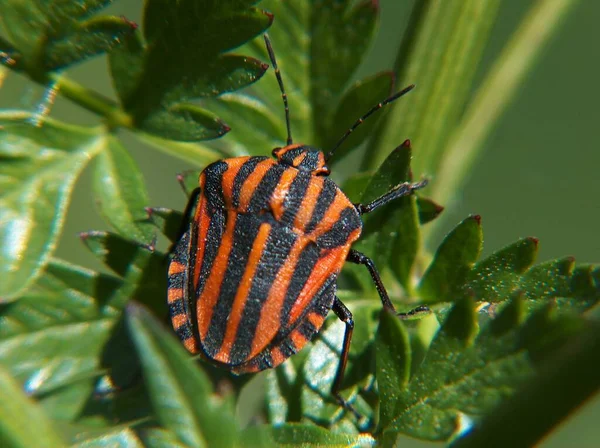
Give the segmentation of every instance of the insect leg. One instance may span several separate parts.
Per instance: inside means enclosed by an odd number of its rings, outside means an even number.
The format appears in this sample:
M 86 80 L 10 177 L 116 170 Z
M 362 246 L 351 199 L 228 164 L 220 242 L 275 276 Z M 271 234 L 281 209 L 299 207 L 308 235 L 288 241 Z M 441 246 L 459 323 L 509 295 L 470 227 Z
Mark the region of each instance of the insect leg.
M 331 390 L 332 395 L 334 396 L 340 405 L 349 410 L 355 415 L 357 419 L 361 419 L 358 413 L 340 394 L 340 390 L 344 375 L 348 358 L 349 351 L 354 327 L 354 323 L 352 314 L 344 304 L 336 297 L 335 297 L 332 309 L 336 315 L 346 326 L 344 335 L 343 346 L 337 370 Z
M 397 313 L 388 295 L 374 262 L 368 257 L 362 253 L 353 249 L 351 249 L 347 257 L 347 261 L 357 264 L 365 265 L 371 276 L 382 302 L 384 308 L 394 313 Z
M 427 179 L 425 179 L 413 184 L 407 182 L 397 185 L 380 197 L 367 204 L 355 204 L 357 211 L 362 214 L 371 212 L 377 208 L 393 200 L 401 197 L 410 195 L 415 190 L 425 187 L 428 183 Z

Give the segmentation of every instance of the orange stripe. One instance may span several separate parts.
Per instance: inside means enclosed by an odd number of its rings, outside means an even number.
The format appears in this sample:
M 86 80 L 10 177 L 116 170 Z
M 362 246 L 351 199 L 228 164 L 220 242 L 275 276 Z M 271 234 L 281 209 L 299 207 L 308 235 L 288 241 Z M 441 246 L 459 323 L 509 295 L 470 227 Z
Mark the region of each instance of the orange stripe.
M 262 253 L 271 229 L 271 225 L 267 223 L 262 223 L 260 227 L 251 249 L 246 267 L 235 296 L 232 307 L 223 341 L 219 351 L 214 357 L 215 360 L 225 363 L 229 363 L 230 353 L 236 338 L 237 331 L 243 312 Z
M 237 212 L 230 210 L 227 214 L 225 231 L 222 236 L 221 243 L 216 256 L 209 275 L 205 283 L 202 294 L 198 299 L 197 306 L 197 311 L 199 332 L 202 339 L 206 337 L 212 316 L 214 307 L 218 299 L 221 285 L 227 266 L 234 238 L 233 237 Z M 202 239 L 200 242 L 204 243 Z
M 188 322 L 187 315 L 185 314 L 177 314 L 179 315 L 171 316 L 171 318 L 172 324 L 174 329 L 177 330 Z
M 168 291 L 168 303 L 171 303 L 183 297 L 183 289 L 179 288 L 169 288 Z
M 307 317 L 310 323 L 314 326 L 317 331 L 320 329 L 323 324 L 325 317 L 317 313 L 313 312 L 310 312 Z
M 290 335 L 290 338 L 293 343 L 295 347 L 297 352 L 301 350 L 308 341 L 304 335 L 303 336 L 297 328 L 296 330 L 292 331 Z
M 286 358 L 278 347 L 275 347 L 271 349 L 271 356 L 273 364 L 274 367 L 278 366 L 286 360 Z
M 276 220 L 280 220 L 284 212 L 285 212 L 284 203 L 290 187 L 293 181 L 298 174 L 298 170 L 289 168 L 284 171 L 278 184 L 271 197 L 270 205 L 274 216 Z
M 340 271 L 345 261 L 350 245 L 333 248 L 325 252 L 325 255 L 320 258 L 315 265 L 312 272 L 297 299 L 293 305 L 290 312 L 289 324 L 293 325 L 304 312 L 310 304 L 318 290 L 321 288 L 325 280 L 331 275 Z
M 306 158 L 307 154 L 306 152 L 302 152 L 293 160 L 292 165 L 296 167 L 300 165 L 305 158 Z
M 322 177 L 315 177 L 312 178 L 302 202 L 295 217 L 294 227 L 304 232 L 304 230 L 310 221 L 320 193 L 324 185 L 324 181 Z
M 261 352 L 273 339 L 280 329 L 281 323 L 281 313 L 285 297 L 302 251 L 311 240 L 304 237 L 299 237 L 290 251 L 290 253 L 278 272 L 276 279 L 270 289 L 269 294 L 261 309 L 259 321 L 255 331 L 250 353 L 248 359 L 252 358 Z
M 223 174 L 222 179 L 223 198 L 224 198 L 226 206 L 232 207 L 231 201 L 233 196 L 233 189 L 235 178 L 243 164 L 251 157 L 249 156 L 245 157 L 241 157 L 227 160 L 228 168 Z
M 325 233 L 340 219 L 341 212 L 348 206 L 349 202 L 345 196 L 338 191 L 337 191 L 334 199 L 327 210 L 322 219 L 317 225 L 311 234 L 311 236 L 316 237 Z
M 273 159 L 267 159 L 257 164 L 254 170 L 244 182 L 240 190 L 239 207 L 239 211 L 245 211 L 247 208 L 254 192 L 265 175 L 268 169 L 276 163 Z
M 194 354 L 198 352 L 198 349 L 195 337 L 191 337 L 183 341 L 184 346 L 189 352 Z
M 182 272 L 186 269 L 185 265 L 177 261 L 174 260 L 170 262 L 168 273 L 170 275 L 178 274 Z

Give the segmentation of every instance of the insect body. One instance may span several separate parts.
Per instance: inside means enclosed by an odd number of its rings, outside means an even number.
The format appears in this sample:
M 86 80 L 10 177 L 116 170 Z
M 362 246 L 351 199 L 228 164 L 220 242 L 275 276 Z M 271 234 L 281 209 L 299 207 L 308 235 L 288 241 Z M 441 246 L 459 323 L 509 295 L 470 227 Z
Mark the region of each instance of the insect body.
M 282 91 L 288 127 L 288 146 L 273 150 L 273 157 L 241 157 L 222 160 L 207 166 L 200 175 L 199 184 L 188 206 L 194 213 L 171 254 L 168 283 L 168 300 L 173 327 L 188 350 L 236 373 L 255 372 L 275 367 L 300 350 L 318 332 L 331 309 L 346 325 L 343 352 L 332 392 L 339 402 L 348 406 L 339 394 L 354 325 L 350 311 L 335 295 L 337 278 L 346 260 L 365 265 L 372 276 L 385 308 L 394 309 L 372 261 L 350 247 L 360 236 L 362 225 L 361 215 L 425 185 L 425 181 L 415 184 L 401 184 L 369 204 L 353 204 L 334 182 L 328 179 L 329 171 L 324 153 L 316 148 L 292 143 L 287 102 L 281 79 L 269 40 L 264 37 Z M 352 127 L 339 143 L 372 112 L 407 92 L 408 88 L 374 107 Z

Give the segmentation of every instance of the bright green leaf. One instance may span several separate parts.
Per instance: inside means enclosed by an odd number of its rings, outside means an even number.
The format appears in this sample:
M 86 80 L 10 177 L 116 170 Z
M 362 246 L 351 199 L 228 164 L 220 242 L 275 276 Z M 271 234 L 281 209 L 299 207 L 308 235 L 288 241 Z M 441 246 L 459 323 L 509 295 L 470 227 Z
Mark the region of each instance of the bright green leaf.
M 32 282 L 47 262 L 57 242 L 75 181 L 88 162 L 103 149 L 105 142 L 103 135 L 94 130 L 67 125 L 51 120 L 44 120 L 39 127 L 32 124 L 33 115 L 16 111 L 0 112 L 0 219 L 0 302 L 12 299 Z
M 368 434 L 360 434 L 356 435 L 332 432 L 314 425 L 304 424 L 286 424 L 278 427 L 268 426 L 252 427 L 243 432 L 243 439 L 252 447 L 286 447 L 293 446 L 310 447 L 314 446 L 325 447 L 334 447 L 345 448 L 350 446 L 355 447 L 367 447 L 376 445 L 375 439 Z
M 47 265 L 47 270 L 28 291 L 13 303 L 0 306 L 0 363 L 9 368 L 12 374 L 23 383 L 28 394 L 41 394 L 71 383 L 76 379 L 97 374 L 100 367 L 100 354 L 118 318 L 120 310 L 124 304 L 118 293 L 123 283 L 114 277 L 96 273 L 63 262 L 55 261 Z
M 147 214 L 144 209 L 148 204 L 149 200 L 142 175 L 135 162 L 115 137 L 107 136 L 108 143 L 104 151 L 99 154 L 96 160 L 95 171 L 95 181 L 94 186 L 97 202 L 104 217 L 120 234 L 127 238 L 150 244 L 155 236 L 147 220 Z
M 212 394 L 212 388 L 208 379 L 197 364 L 192 359 L 172 333 L 167 331 L 140 306 L 132 305 L 128 308 L 128 326 L 142 362 L 144 377 L 158 421 L 167 429 L 173 432 L 180 442 L 194 447 L 213 446 L 227 447 L 236 445 L 238 437 L 233 415 L 229 414 L 228 406 Z
M 2 393 L 2 400 L 0 400 L 0 445 L 7 448 L 18 447 L 60 448 L 65 445 L 53 427 L 49 419 L 37 405 L 24 395 L 19 386 L 4 369 L 0 368 L 0 389 Z
M 180 234 L 182 226 L 182 222 L 184 218 L 183 213 L 169 209 L 163 208 L 148 208 L 149 219 L 172 243 L 176 242 Z

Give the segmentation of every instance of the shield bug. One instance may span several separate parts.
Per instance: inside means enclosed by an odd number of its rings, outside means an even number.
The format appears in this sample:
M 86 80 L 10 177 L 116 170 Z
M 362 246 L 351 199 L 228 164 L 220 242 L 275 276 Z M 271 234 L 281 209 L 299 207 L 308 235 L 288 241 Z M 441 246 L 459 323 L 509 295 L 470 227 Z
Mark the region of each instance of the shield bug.
M 382 107 L 411 90 L 410 86 L 381 102 L 356 121 L 327 155 L 316 148 L 292 142 L 288 103 L 283 83 L 269 39 L 265 35 L 265 42 L 283 98 L 287 131 L 287 145 L 272 151 L 274 157 L 254 156 L 231 158 L 211 163 L 200 174 L 198 187 L 191 195 L 181 236 L 173 247 L 168 272 L 168 301 L 172 324 L 187 350 L 237 374 L 260 371 L 277 366 L 304 347 L 321 328 L 330 309 L 347 325 L 338 370 L 332 386 L 332 394 L 340 404 L 352 410 L 339 393 L 348 356 L 354 325 L 351 312 L 336 296 L 336 280 L 345 262 L 364 264 L 372 278 L 385 309 L 396 312 L 372 260 L 350 247 L 361 235 L 362 225 L 361 215 L 425 186 L 426 180 L 414 184 L 402 183 L 368 204 L 354 204 L 328 176 L 330 171 L 326 164 L 339 146 L 363 120 Z

